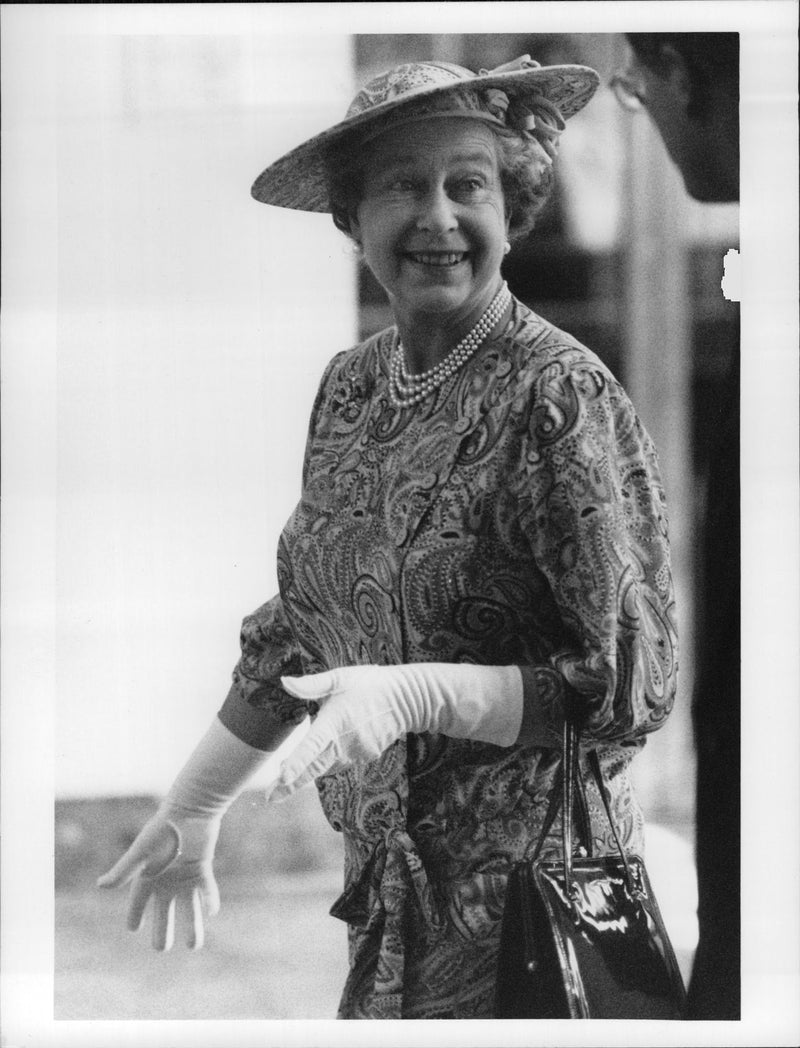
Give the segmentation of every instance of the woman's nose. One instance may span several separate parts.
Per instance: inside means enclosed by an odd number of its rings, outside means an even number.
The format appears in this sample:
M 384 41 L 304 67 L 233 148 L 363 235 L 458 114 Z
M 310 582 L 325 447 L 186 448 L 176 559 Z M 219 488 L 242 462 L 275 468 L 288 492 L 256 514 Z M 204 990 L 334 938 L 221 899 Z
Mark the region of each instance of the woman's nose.
M 430 189 L 420 200 L 420 208 L 417 220 L 418 228 L 434 232 L 440 232 L 454 229 L 458 225 L 453 203 L 443 186 Z

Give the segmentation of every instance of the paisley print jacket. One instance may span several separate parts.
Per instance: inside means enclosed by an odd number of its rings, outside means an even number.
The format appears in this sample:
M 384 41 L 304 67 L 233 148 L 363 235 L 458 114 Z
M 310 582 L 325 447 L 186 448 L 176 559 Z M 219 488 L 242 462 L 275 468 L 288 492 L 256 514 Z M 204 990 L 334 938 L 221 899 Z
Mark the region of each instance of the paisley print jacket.
M 350 665 L 441 661 L 534 666 L 538 686 L 551 700 L 553 749 L 517 746 L 508 749 L 432 735 L 408 735 L 371 764 L 325 775 L 317 784 L 327 818 L 345 839 L 345 892 L 331 910 L 350 924 L 350 971 L 339 1016 L 377 1018 L 491 1015 L 493 967 L 507 872 L 538 836 L 558 757 L 561 703 L 568 693 L 582 710 L 584 744 L 598 747 L 619 826 L 629 847 L 641 849 L 642 820 L 628 781 L 628 766 L 649 733 L 662 725 L 672 706 L 676 680 L 676 628 L 664 498 L 655 450 L 619 383 L 592 352 L 515 300 L 507 326 L 434 396 L 410 409 L 396 409 L 389 399 L 388 362 L 395 330 L 389 329 L 331 360 L 322 381 L 311 418 L 301 497 L 281 536 L 278 553 L 280 595 L 245 620 L 235 686 L 243 700 L 286 722 L 300 720 L 307 710 L 280 691 L 278 675 Z M 614 850 L 600 800 L 589 791 L 591 830 L 597 851 Z

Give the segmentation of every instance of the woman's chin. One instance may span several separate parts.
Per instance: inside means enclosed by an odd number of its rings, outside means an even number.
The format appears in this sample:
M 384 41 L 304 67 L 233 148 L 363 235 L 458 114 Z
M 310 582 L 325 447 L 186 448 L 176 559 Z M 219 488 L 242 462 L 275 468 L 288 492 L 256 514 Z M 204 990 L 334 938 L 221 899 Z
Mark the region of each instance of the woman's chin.
M 465 304 L 478 294 L 471 268 L 465 263 L 460 263 L 456 266 L 448 267 L 424 267 L 416 265 L 413 272 L 413 280 L 409 281 L 398 298 L 406 307 L 428 309 L 432 307 L 444 308 Z

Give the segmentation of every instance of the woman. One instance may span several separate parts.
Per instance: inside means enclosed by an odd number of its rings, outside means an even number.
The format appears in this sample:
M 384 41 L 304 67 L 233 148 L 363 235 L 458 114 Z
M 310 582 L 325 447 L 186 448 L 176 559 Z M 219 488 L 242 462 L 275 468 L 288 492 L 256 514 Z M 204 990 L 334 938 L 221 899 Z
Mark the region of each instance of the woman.
M 282 534 L 278 555 L 280 593 L 245 621 L 233 686 L 219 714 L 158 812 L 101 884 L 114 886 L 134 878 L 128 925 L 137 929 L 150 896 L 154 896 L 154 945 L 171 945 L 176 897 L 192 910 L 192 944 L 202 940 L 202 909 L 219 907 L 211 863 L 220 817 L 257 766 L 311 710 L 314 725 L 284 763 L 271 795 L 280 798 L 315 779 L 330 824 L 345 835 L 345 891 L 331 911 L 349 924 L 350 969 L 339 1012 L 341 1018 L 490 1018 L 506 873 L 539 833 L 558 761 L 564 706 L 577 710 L 585 739 L 599 750 L 618 822 L 629 847 L 641 848 L 642 818 L 627 777 L 630 762 L 673 705 L 677 642 L 664 501 L 654 450 L 622 388 L 591 352 L 511 298 L 500 272 L 510 238 L 527 233 L 552 181 L 552 164 L 565 120 L 591 99 L 597 75 L 584 67 L 540 67 L 527 57 L 487 74 L 436 63 L 410 63 L 375 79 L 356 97 L 345 120 L 270 165 L 252 187 L 255 198 L 274 205 L 331 212 L 388 294 L 396 325 L 330 361 L 311 418 L 300 501 Z M 613 850 L 598 797 L 589 790 L 596 850 Z

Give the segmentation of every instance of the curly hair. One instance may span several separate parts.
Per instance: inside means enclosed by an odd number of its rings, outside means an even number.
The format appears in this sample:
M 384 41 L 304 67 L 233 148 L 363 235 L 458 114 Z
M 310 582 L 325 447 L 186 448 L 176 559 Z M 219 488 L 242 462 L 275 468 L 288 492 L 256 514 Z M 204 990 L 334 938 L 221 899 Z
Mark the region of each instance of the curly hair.
M 509 238 L 512 242 L 524 238 L 532 229 L 553 188 L 554 182 L 552 167 L 541 163 L 541 146 L 529 136 L 486 122 L 486 126 L 492 131 L 495 142 L 506 215 L 509 221 Z M 350 140 L 328 152 L 325 162 L 331 213 L 335 226 L 349 238 L 354 239 L 350 222 L 363 198 L 365 154 L 362 141 Z

